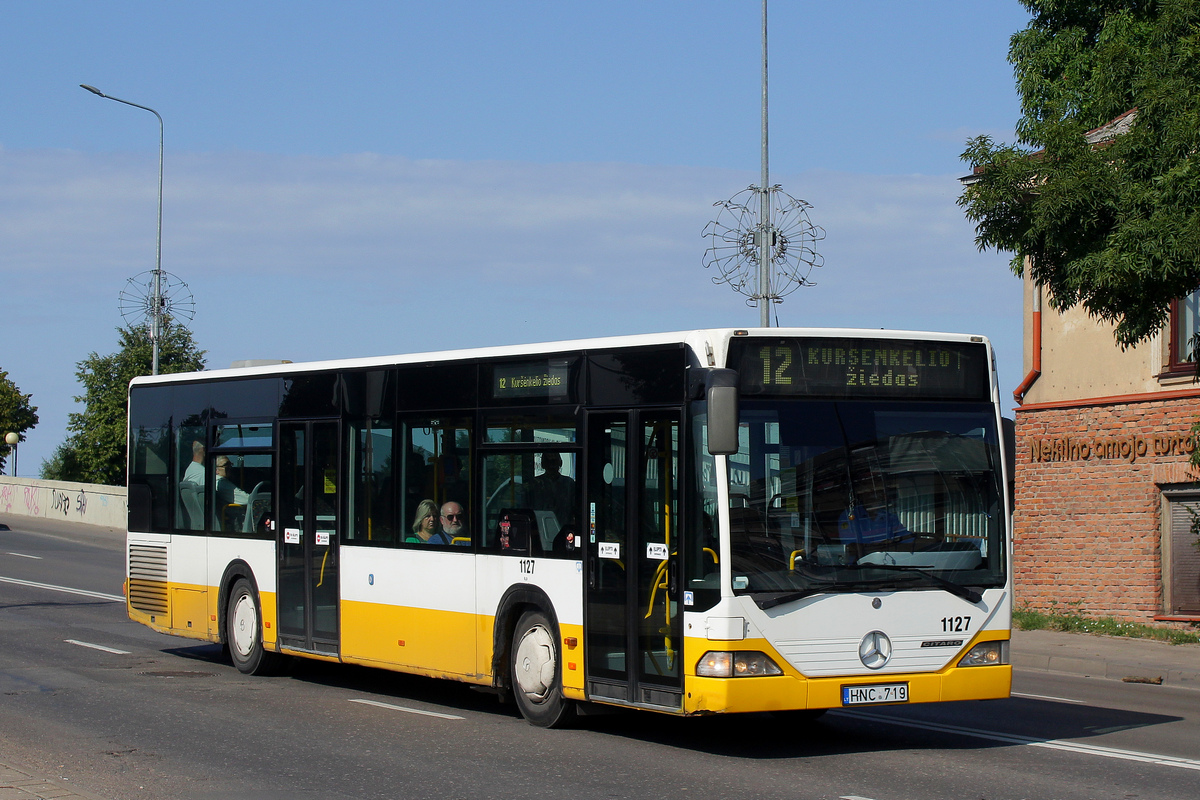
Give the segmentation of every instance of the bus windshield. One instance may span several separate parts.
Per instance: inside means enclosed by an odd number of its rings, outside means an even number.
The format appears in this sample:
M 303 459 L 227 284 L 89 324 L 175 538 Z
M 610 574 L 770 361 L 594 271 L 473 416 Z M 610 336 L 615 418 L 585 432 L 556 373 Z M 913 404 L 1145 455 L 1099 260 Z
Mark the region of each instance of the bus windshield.
M 943 588 L 974 601 L 979 599 L 978 589 L 1005 585 L 1005 524 L 1000 447 L 993 406 L 980 402 L 773 399 L 745 400 L 741 407 L 740 452 L 729 460 L 732 589 L 738 594 L 752 594 L 761 607 L 769 607 L 818 593 Z

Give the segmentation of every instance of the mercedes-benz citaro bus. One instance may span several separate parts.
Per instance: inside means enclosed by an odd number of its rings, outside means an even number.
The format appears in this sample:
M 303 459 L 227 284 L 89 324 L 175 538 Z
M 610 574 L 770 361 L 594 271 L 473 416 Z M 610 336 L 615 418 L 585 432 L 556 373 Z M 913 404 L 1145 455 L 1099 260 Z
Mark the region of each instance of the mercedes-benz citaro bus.
M 471 683 L 512 698 L 531 724 L 557 727 L 584 702 L 682 715 L 759 712 L 814 716 L 829 708 L 1007 697 L 1011 680 L 1011 427 L 1001 417 L 991 345 L 981 336 L 891 331 L 768 328 L 705 330 L 301 364 L 291 363 L 139 378 L 130 384 L 127 591 L 129 617 L 159 631 L 227 645 L 236 668 L 248 674 L 270 673 L 291 656 L 350 663 Z

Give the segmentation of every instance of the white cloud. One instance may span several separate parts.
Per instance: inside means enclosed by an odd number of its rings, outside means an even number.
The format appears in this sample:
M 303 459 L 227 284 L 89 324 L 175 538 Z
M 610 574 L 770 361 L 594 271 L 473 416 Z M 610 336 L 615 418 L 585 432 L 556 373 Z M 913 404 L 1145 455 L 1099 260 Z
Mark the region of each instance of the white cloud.
M 368 154 L 324 158 L 235 153 L 167 154 L 164 194 L 163 268 L 187 281 L 197 301 L 193 331 L 215 367 L 239 358 L 282 357 L 298 360 L 697 327 L 757 324 L 758 313 L 703 268 L 703 227 L 717 213 L 712 205 L 757 181 L 757 175 L 725 170 L 616 164 L 419 161 Z M 0 150 L 0 272 L 5 300 L 0 315 L 0 364 L 40 407 L 43 421 L 22 453 L 22 465 L 31 470 L 61 441 L 71 396 L 78 392 L 73 366 L 91 351 L 108 352 L 116 345 L 117 295 L 129 277 L 153 267 L 158 161 L 144 157 L 85 155 L 68 151 Z M 814 204 L 810 218 L 828 232 L 818 247 L 827 265 L 812 275 L 818 286 L 798 290 L 777 307 L 782 324 L 972 330 L 993 336 L 1000 350 L 1002 388 L 1020 379 L 1020 286 L 1007 270 L 1005 255 L 976 253 L 972 230 L 954 203 L 959 187 L 953 176 L 874 176 L 816 171 L 775 178 L 785 190 Z

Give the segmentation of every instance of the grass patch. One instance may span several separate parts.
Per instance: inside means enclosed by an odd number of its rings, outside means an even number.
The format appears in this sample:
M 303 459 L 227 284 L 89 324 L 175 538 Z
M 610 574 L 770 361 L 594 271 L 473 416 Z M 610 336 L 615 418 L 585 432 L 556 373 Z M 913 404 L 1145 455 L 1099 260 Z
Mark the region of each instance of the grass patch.
M 1144 624 L 1120 621 L 1110 617 L 1087 617 L 1076 613 L 1044 612 L 1027 609 L 1015 609 L 1013 613 L 1013 625 L 1020 630 L 1049 630 L 1156 640 L 1174 644 L 1200 644 L 1200 634 L 1194 632 L 1149 626 Z

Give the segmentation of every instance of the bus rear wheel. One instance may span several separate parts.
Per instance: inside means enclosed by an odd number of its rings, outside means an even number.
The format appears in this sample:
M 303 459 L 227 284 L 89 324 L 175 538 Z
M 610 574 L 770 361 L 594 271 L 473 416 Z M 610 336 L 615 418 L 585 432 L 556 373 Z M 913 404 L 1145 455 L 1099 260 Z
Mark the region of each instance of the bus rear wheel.
M 282 656 L 265 650 L 262 635 L 262 614 L 257 594 L 249 580 L 240 577 L 231 588 L 227 604 L 225 637 L 233 663 L 240 672 L 251 675 L 268 675 L 277 672 L 282 663 Z
M 510 669 L 513 694 L 522 716 L 530 723 L 538 727 L 553 728 L 566 724 L 574 715 L 574 704 L 563 696 L 561 678 L 560 651 L 554 627 L 542 611 L 528 611 L 522 615 L 514 632 L 511 648 Z

